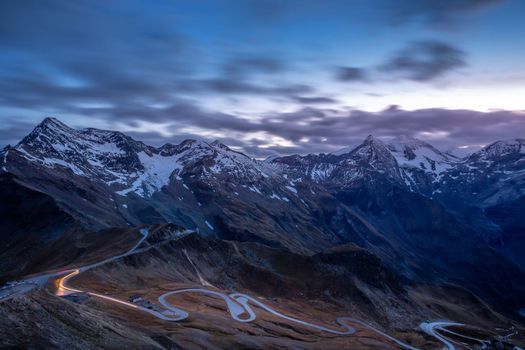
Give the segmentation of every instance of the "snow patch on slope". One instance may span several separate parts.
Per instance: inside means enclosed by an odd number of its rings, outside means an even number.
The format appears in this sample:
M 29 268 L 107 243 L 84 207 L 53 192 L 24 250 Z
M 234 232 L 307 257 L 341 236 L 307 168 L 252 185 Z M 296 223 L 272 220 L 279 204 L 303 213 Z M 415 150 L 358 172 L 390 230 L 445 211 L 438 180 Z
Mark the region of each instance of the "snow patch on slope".
M 49 167 L 53 167 L 57 165 L 70 169 L 72 172 L 78 175 L 82 176 L 86 175 L 84 174 L 86 173 L 73 164 L 64 161 L 64 160 L 52 158 L 44 158 L 43 160 L 43 164 Z
M 417 139 L 405 137 L 398 137 L 391 140 L 390 141 L 387 146 L 389 150 L 394 157 L 401 168 L 407 168 L 420 169 L 424 171 L 433 173 L 438 176 L 453 167 L 458 160 L 454 157 L 443 153 L 426 143 Z
M 144 152 L 140 152 L 138 155 L 140 161 L 144 168 L 144 171 L 135 180 L 129 188 L 116 192 L 121 195 L 126 195 L 132 191 L 142 197 L 145 197 L 159 190 L 164 186 L 168 184 L 172 173 L 176 170 L 182 169 L 182 165 L 178 161 L 178 156 L 173 156 L 169 157 L 163 156 L 157 154 L 149 155 Z

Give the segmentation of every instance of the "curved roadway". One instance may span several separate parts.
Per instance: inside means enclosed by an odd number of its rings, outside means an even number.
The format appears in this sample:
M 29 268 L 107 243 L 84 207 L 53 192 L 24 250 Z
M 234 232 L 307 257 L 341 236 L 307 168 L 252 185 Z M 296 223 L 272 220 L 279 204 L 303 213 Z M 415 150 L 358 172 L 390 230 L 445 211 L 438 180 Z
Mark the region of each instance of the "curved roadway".
M 248 295 L 240 293 L 232 293 L 228 295 L 220 292 L 207 289 L 197 288 L 190 288 L 171 291 L 165 293 L 158 298 L 159 302 L 165 307 L 173 312 L 188 315 L 186 311 L 176 307 L 165 299 L 172 295 L 186 293 L 198 293 L 216 296 L 224 300 L 231 316 L 235 321 L 244 322 L 253 322 L 256 318 L 256 314 L 249 304 L 255 305 L 276 316 L 301 325 L 322 331 L 338 335 L 351 335 L 356 332 L 355 328 L 346 323 L 348 322 L 357 323 L 387 338 L 403 348 L 411 350 L 419 350 L 419 349 L 409 345 L 379 330 L 374 327 L 359 320 L 349 317 L 342 317 L 335 319 L 342 329 L 334 329 L 310 323 L 281 313 L 273 309 L 269 306 Z M 247 314 L 247 318 L 240 318 L 241 314 Z
M 248 295 L 236 292 L 228 295 L 214 290 L 198 288 L 179 289 L 165 293 L 158 298 L 159 302 L 167 309 L 162 312 L 156 311 L 145 307 L 97 293 L 83 291 L 68 286 L 67 281 L 82 272 L 143 250 L 138 248 L 148 236 L 148 229 L 141 229 L 142 238 L 127 252 L 96 263 L 72 269 L 42 275 L 27 279 L 6 289 L 20 289 L 24 293 L 37 286 L 45 284 L 49 279 L 63 276 L 58 281 L 59 289 L 57 295 L 65 295 L 69 293 L 83 293 L 143 311 L 166 321 L 180 321 L 189 317 L 188 312 L 176 307 L 165 299 L 172 295 L 186 293 L 198 293 L 212 295 L 223 299 L 233 320 L 245 323 L 254 321 L 257 316 L 250 304 L 255 305 L 276 316 L 304 326 L 337 335 L 352 335 L 357 331 L 346 322 L 357 323 L 392 341 L 403 348 L 411 350 L 420 350 L 405 343 L 362 321 L 349 317 L 340 317 L 336 319 L 341 329 L 334 329 L 310 323 L 281 313 Z M 436 331 L 441 330 L 464 338 L 477 341 L 484 345 L 488 341 L 469 337 L 450 331 L 445 328 L 451 326 L 463 326 L 463 324 L 446 321 L 422 322 L 419 327 L 424 332 L 434 337 L 440 341 L 450 350 L 456 350 L 453 342 Z M 7 294 L 5 288 L 0 294 L 0 302 L 21 293 Z M 240 318 L 244 314 L 248 316 L 244 318 Z M 203 278 L 198 274 L 202 283 Z M 198 271 L 192 262 L 193 267 Z M 190 261 L 189 256 L 185 253 Z
M 437 339 L 445 345 L 448 350 L 455 350 L 456 348 L 453 343 L 459 343 L 459 342 L 452 340 L 437 332 L 437 331 L 441 331 L 447 333 L 466 339 L 470 340 L 475 341 L 481 344 L 482 348 L 486 348 L 490 343 L 490 341 L 476 338 L 468 336 L 446 329 L 446 327 L 457 326 L 465 326 L 465 324 L 455 322 L 447 321 L 435 321 L 431 322 L 424 322 L 420 324 L 419 328 L 427 334 L 432 336 Z

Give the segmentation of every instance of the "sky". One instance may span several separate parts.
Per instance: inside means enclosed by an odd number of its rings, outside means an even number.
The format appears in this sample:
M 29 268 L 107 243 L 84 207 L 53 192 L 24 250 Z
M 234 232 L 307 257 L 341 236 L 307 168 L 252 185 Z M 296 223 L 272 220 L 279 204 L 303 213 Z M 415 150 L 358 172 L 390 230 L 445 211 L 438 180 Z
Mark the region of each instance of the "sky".
M 45 117 L 52 116 L 73 127 L 91 127 L 121 131 L 149 144 L 177 143 L 188 138 L 219 141 L 255 157 L 283 154 L 329 152 L 358 143 L 370 134 L 384 139 L 401 135 L 423 139 L 443 149 L 475 149 L 499 139 L 525 138 L 525 0 L 513 0 L 139 0 L 26 0 L 0 2 L 0 146 L 15 144 Z

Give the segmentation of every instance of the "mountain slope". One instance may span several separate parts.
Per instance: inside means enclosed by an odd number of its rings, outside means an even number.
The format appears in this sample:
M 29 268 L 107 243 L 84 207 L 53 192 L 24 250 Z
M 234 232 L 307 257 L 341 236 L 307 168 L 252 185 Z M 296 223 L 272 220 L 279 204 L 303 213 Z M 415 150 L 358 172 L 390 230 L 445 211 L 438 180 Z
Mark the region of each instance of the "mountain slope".
M 223 239 L 256 242 L 301 254 L 310 255 L 351 242 L 371 252 L 403 277 L 413 281 L 432 283 L 458 282 L 503 310 L 511 312 L 520 306 L 525 288 L 525 271 L 517 266 L 522 264 L 516 253 L 500 243 L 512 241 L 517 247 L 525 240 L 518 226 L 506 219 L 519 215 L 507 208 L 508 203 L 521 197 L 523 174 L 523 140 L 493 144 L 461 161 L 419 140 L 400 138 L 388 142 L 369 136 L 359 145 L 346 153 L 280 157 L 262 161 L 255 160 L 220 143 L 187 140 L 177 145 L 167 144 L 159 148 L 148 146 L 121 133 L 93 129 L 75 130 L 52 118 L 47 118 L 17 145 L 3 150 L 0 159 L 0 170 L 19 186 L 45 196 L 80 229 L 91 231 L 145 224 L 172 223 Z M 39 233 L 44 236 L 52 234 L 52 225 Z M 6 194 L 13 183 L 2 181 Z M 10 217 L 5 215 L 3 224 L 9 226 Z

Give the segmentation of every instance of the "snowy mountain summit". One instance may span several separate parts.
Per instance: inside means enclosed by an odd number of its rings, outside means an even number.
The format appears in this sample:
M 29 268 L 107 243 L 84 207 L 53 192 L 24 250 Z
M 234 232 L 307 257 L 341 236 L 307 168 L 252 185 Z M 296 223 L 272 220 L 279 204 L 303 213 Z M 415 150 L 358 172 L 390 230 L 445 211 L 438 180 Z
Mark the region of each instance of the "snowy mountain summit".
M 118 194 L 125 195 L 132 192 L 142 196 L 150 196 L 169 183 L 171 179 L 180 180 L 182 172 L 199 172 L 203 177 L 225 173 L 233 177 L 250 176 L 261 176 L 262 169 L 260 164 L 242 153 L 236 152 L 217 141 L 210 143 L 194 140 L 186 140 L 177 145 L 166 144 L 158 148 L 146 145 L 119 132 L 91 129 L 78 130 L 71 128 L 54 118 L 47 118 L 14 147 L 6 151 L 6 160 L 10 153 L 17 153 L 26 160 L 43 167 L 60 171 L 70 171 L 76 175 L 103 182 L 114 189 Z
M 143 197 L 150 197 L 172 183 L 187 189 L 187 184 L 184 179 L 200 179 L 208 184 L 221 185 L 228 183 L 239 183 L 261 197 L 264 193 L 271 198 L 288 198 L 282 195 L 297 183 L 343 188 L 355 186 L 363 182 L 390 181 L 409 190 L 427 196 L 439 195 L 452 188 L 456 191 L 470 191 L 470 184 L 486 183 L 488 170 L 494 175 L 499 174 L 506 182 L 490 184 L 482 191 L 473 190 L 476 194 L 487 192 L 481 201 L 504 192 L 508 198 L 510 192 L 506 186 L 513 179 L 521 183 L 525 166 L 525 141 L 521 139 L 495 142 L 464 159 L 460 159 L 439 150 L 424 141 L 404 136 L 385 141 L 370 135 L 360 144 L 350 149 L 330 154 L 297 155 L 271 158 L 265 161 L 258 161 L 242 153 L 235 151 L 218 141 L 209 143 L 197 140 L 186 140 L 178 144 L 166 144 L 160 147 L 149 146 L 120 132 L 92 129 L 76 130 L 53 118 L 46 118 L 28 135 L 14 147 L 4 149 L 1 154 L 2 172 L 14 171 L 18 163 L 28 163 L 45 171 L 54 171 L 66 176 L 75 176 L 92 181 L 100 182 L 113 193 L 122 196 L 133 194 Z M 276 193 L 272 188 L 276 186 L 280 186 Z
M 406 168 L 410 168 L 411 167 L 434 173 L 438 175 L 449 168 L 458 161 L 458 158 L 444 153 L 427 143 L 418 139 L 404 136 L 400 136 L 389 141 L 387 146 L 398 162 L 399 166 Z

